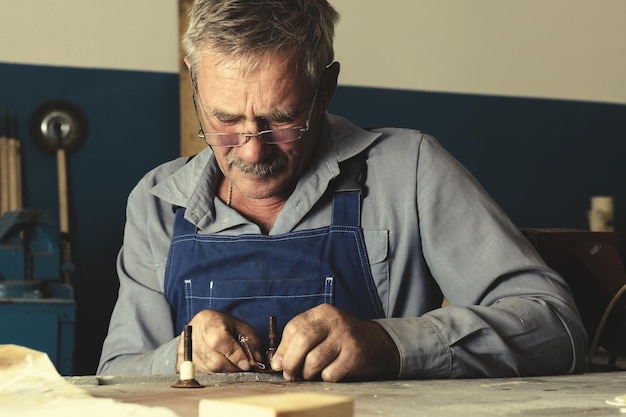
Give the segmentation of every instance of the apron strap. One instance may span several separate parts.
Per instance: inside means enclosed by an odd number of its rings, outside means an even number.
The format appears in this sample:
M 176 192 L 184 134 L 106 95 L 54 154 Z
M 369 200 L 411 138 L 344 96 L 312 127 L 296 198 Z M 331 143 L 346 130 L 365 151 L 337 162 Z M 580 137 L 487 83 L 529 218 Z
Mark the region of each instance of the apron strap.
M 347 160 L 340 163 L 340 173 L 333 183 L 334 190 L 332 216 L 332 225 L 356 226 L 360 226 L 362 198 L 367 194 L 367 188 L 365 184 L 367 174 L 366 151 L 361 153 Z
M 181 207 L 177 207 L 175 211 L 175 219 L 173 235 L 171 236 L 175 237 L 185 235 L 193 235 L 196 233 L 196 229 L 195 225 L 188 221 L 184 219 L 185 212 L 185 208 Z
M 361 192 L 364 198 L 367 194 L 367 188 L 365 184 L 367 176 L 367 159 L 366 150 L 349 159 L 344 161 L 339 164 L 340 172 L 339 176 L 333 180 L 332 188 L 337 192 L 350 191 L 357 191 Z
M 332 226 L 360 226 L 361 195 L 361 191 L 336 191 L 333 197 L 332 220 Z

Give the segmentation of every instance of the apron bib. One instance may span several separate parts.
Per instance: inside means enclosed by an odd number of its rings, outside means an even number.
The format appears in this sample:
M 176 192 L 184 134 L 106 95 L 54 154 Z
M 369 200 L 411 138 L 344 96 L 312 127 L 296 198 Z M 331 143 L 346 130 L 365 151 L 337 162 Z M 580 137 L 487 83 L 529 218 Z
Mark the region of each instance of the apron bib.
M 279 336 L 287 322 L 300 313 L 323 303 L 331 304 L 358 318 L 371 319 L 384 317 L 384 312 L 371 273 L 360 222 L 361 193 L 357 191 L 334 192 L 332 222 L 330 226 L 278 235 L 247 234 L 235 236 L 200 235 L 193 224 L 184 219 L 184 208 L 178 208 L 166 267 L 165 294 L 171 304 L 175 317 L 177 334 L 201 310 L 210 309 L 226 313 L 251 325 L 262 342 L 268 338 L 268 316 L 276 316 Z

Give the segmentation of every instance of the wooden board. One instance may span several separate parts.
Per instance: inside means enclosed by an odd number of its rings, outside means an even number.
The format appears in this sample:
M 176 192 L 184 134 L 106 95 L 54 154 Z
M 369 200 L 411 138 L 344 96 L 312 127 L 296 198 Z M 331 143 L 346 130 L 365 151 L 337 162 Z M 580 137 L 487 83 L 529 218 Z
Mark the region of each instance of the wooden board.
M 210 400 L 204 399 L 199 402 L 199 417 L 309 417 L 353 417 L 353 401 L 351 397 L 311 392 L 303 393 L 287 393 L 268 395 L 244 396 Z
M 354 399 L 354 417 L 398 416 L 478 417 L 527 415 L 561 417 L 592 416 L 596 417 L 620 415 L 619 407 L 609 405 L 605 402 L 626 393 L 626 372 L 614 372 L 580 375 L 510 378 L 451 380 L 353 382 L 336 383 L 316 382 L 286 382 L 280 375 L 248 373 L 203 375 L 197 375 L 197 380 L 206 387 L 199 389 L 181 389 L 171 388 L 171 384 L 177 380 L 177 376 L 89 377 L 77 377 L 69 379 L 97 397 L 113 398 L 125 402 L 153 406 L 163 406 L 169 408 L 182 417 L 197 417 L 200 400 L 240 396 L 314 392 L 348 396 Z
M 183 60 L 184 53 L 180 45 L 179 72 L 180 100 L 181 156 L 190 156 L 195 154 L 206 148 L 206 143 L 197 136 L 198 130 L 198 124 L 193 106 L 189 73 Z M 179 0 L 179 45 L 187 26 L 188 14 L 193 0 Z

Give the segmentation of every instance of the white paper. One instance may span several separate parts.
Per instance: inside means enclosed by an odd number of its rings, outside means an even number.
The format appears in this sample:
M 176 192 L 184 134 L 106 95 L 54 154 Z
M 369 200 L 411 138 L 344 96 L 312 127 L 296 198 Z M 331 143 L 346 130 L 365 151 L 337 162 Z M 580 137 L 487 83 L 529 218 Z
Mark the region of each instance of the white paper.
M 0 345 L 0 416 L 5 417 L 83 417 L 87 415 L 91 417 L 111 416 L 122 417 L 177 417 L 173 411 L 163 407 L 151 407 L 117 402 L 111 399 L 94 398 L 84 391 L 68 382 L 58 373 L 46 354 L 32 349 L 14 345 Z

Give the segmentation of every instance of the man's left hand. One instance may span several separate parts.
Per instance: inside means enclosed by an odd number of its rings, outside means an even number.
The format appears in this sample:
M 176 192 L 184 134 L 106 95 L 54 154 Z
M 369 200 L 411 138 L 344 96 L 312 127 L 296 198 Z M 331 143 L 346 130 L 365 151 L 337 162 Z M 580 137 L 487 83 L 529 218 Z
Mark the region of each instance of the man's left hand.
M 399 353 L 395 344 L 387 332 L 374 321 L 357 319 L 328 304 L 323 304 L 294 317 L 285 327 L 282 338 L 271 363 L 272 370 L 282 371 L 285 379 L 290 380 L 301 378 L 308 380 L 320 377 L 326 381 L 336 382 L 346 378 L 367 379 L 386 377 L 397 377 L 399 370 Z

